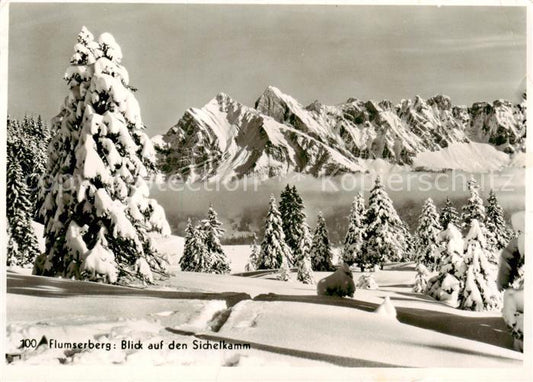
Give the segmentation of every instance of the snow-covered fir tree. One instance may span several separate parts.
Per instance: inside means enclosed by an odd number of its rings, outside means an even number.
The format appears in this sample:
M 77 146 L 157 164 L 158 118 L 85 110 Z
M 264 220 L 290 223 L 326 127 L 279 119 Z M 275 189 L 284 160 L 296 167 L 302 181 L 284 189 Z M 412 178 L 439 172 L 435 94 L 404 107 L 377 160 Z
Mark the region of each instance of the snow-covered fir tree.
M 304 219 L 298 231 L 297 244 L 293 254 L 293 258 L 296 265 L 305 257 L 309 257 L 310 252 L 312 244 L 312 236 L 310 232 L 310 229 L 306 221 L 305 214 Z
M 285 240 L 280 213 L 277 207 L 275 197 L 271 195 L 269 204 L 269 208 L 266 219 L 265 226 L 264 237 L 261 244 L 260 253 L 258 261 L 257 269 L 276 269 L 281 267 L 284 257 L 288 264 L 291 257 L 290 249 L 285 242 Z
M 189 217 L 185 231 L 185 237 L 183 254 L 180 259 L 179 262 L 181 270 L 189 268 L 189 263 L 193 262 L 193 258 L 191 250 L 191 244 L 193 237 L 194 231 L 194 227 L 190 218 Z
M 255 233 L 253 235 L 253 239 L 252 243 L 250 247 L 250 254 L 248 262 L 245 266 L 245 271 L 247 272 L 256 270 L 259 257 L 259 249 L 257 245 L 257 237 Z
M 222 228 L 222 224 L 218 219 L 218 215 L 211 204 L 208 211 L 208 217 L 201 221 L 200 228 L 203 232 L 203 236 L 205 239 L 205 244 L 211 260 L 211 266 L 210 273 L 225 274 L 230 272 L 230 262 L 223 249 L 220 240 L 225 231 Z
M 414 261 L 416 256 L 416 243 L 415 236 L 411 233 L 407 224 L 405 221 L 402 221 L 404 225 L 401 230 L 402 234 L 405 239 L 406 245 L 403 257 L 399 260 L 403 262 Z
M 380 177 L 377 177 L 373 188 L 369 197 L 369 204 L 366 215 L 366 222 L 367 228 L 365 234 L 365 239 L 363 247 L 363 258 L 360 264 L 361 270 L 374 268 L 375 265 L 383 266 L 383 263 L 387 261 L 400 261 L 405 257 L 408 247 L 406 238 L 407 238 L 408 231 L 404 223 L 400 218 L 397 213 L 390 198 L 383 188 Z
M 494 251 L 496 242 L 495 233 L 489 229 L 485 224 L 486 220 L 486 210 L 479 192 L 479 185 L 472 176 L 468 183 L 468 185 L 470 196 L 465 206 L 463 206 L 462 217 L 462 224 L 463 232 L 469 232 L 471 225 L 471 221 L 476 220 L 488 244 L 488 248 L 492 249 L 489 259 L 493 264 L 497 264 L 497 253 Z
M 358 279 L 355 285 L 356 289 L 369 289 L 373 290 L 378 289 L 378 285 L 372 273 L 363 273 Z
M 426 293 L 437 300 L 445 302 L 450 306 L 457 307 L 459 303 L 459 294 L 462 288 L 466 267 L 464 260 L 464 241 L 461 233 L 457 227 L 450 221 L 447 228 L 438 235 L 437 242 L 441 250 L 441 260 L 438 274 L 428 280 L 427 291 Z
M 459 294 L 459 307 L 464 310 L 487 311 L 500 309 L 502 301 L 502 297 L 496 285 L 497 270 L 496 265 L 490 262 L 489 259 L 492 255 L 489 248 L 489 244 L 477 219 L 470 220 L 470 229 L 466 237 L 466 247 L 464 255 L 465 269 L 462 279 L 463 280 L 462 289 Z
M 342 261 L 349 265 L 356 263 L 361 263 L 362 259 L 362 248 L 364 240 L 364 236 L 366 231 L 365 220 L 365 216 L 366 212 L 365 207 L 365 202 L 362 194 L 358 193 L 355 197 L 352 203 L 350 214 L 348 218 L 349 221 L 348 228 L 344 241 L 344 245 L 342 255 Z
M 424 204 L 422 212 L 418 220 L 418 225 L 415 236 L 416 238 L 416 257 L 417 263 L 423 264 L 430 272 L 434 271 L 438 268 L 440 259 L 440 252 L 436 242 L 437 241 L 437 237 L 442 228 L 438 220 L 439 216 L 436 207 L 431 198 L 427 198 Z
M 182 271 L 197 272 L 202 272 L 207 273 L 211 272 L 212 266 L 212 259 L 205 243 L 205 234 L 203 230 L 193 226 L 189 218 L 187 226 L 183 254 L 179 261 L 180 267 Z
M 292 219 L 292 214 L 294 207 L 294 203 L 293 198 L 292 189 L 288 183 L 285 188 L 280 195 L 279 210 L 282 221 L 282 224 L 286 242 L 293 251 L 295 247 L 295 241 L 297 239 L 292 237 L 292 225 L 290 224 Z
M 506 247 L 509 242 L 514 235 L 514 233 L 510 227 L 505 222 L 503 209 L 499 204 L 495 192 L 491 190 L 488 198 L 486 210 L 486 217 L 485 224 L 487 228 L 492 234 L 490 238 L 490 245 L 497 251 L 499 251 Z
M 139 258 L 144 258 L 154 272 L 164 272 L 169 261 L 156 251 L 148 232 L 155 231 L 169 235 L 170 229 L 161 206 L 154 200 L 149 198 L 149 188 L 144 180 L 155 167 L 156 155 L 150 139 L 145 133 L 138 102 L 130 89 L 128 72 L 121 64 L 123 52 L 110 33 L 104 33 L 97 39 L 84 27 L 80 33 L 65 78 L 69 87 L 69 92 L 58 115 L 53 119 L 52 138 L 49 146 L 46 179 L 41 188 L 42 202 L 40 213 L 45 225 L 46 255 L 35 262 L 35 274 L 93 279 L 100 276 L 111 282 L 118 279 L 125 281 L 134 275 L 133 266 Z
M 468 230 L 470 229 L 470 225 L 472 220 L 476 220 L 480 223 L 484 223 L 486 216 L 485 208 L 483 202 L 483 201 L 479 194 L 479 186 L 473 177 L 468 181 L 468 189 L 470 193 L 470 197 L 467 202 L 467 203 L 462 209 L 462 228 Z
M 304 221 L 300 235 L 298 239 L 298 244 L 293 256 L 295 260 L 297 269 L 297 280 L 302 282 L 306 284 L 313 284 L 314 282 L 312 267 L 311 262 L 311 255 L 312 239 L 308 224 Z
M 297 264 L 297 280 L 305 284 L 314 284 L 314 276 L 311 262 L 310 253 L 299 260 Z
M 306 218 L 303 201 L 296 188 L 296 185 L 291 188 L 288 184 L 285 189 L 281 194 L 279 209 L 283 224 L 283 229 L 285 237 L 285 241 L 293 253 L 297 250 L 299 239 L 302 234 L 303 227 L 306 225 Z M 291 264 L 296 264 L 296 258 L 291 259 Z
M 7 266 L 14 265 L 24 266 L 32 263 L 39 254 L 39 249 L 37 240 L 31 224 L 33 211 L 26 182 L 24 181 L 21 168 L 17 158 L 10 157 L 8 152 L 7 164 L 6 185 L 6 211 L 8 226 L 8 250 L 6 262 Z
M 330 244 L 326 222 L 321 212 L 319 212 L 317 219 L 317 224 L 314 232 L 310 254 L 311 260 L 312 270 L 317 271 L 336 271 L 332 261 L 333 255 Z
M 455 226 L 458 227 L 460 223 L 459 215 L 456 209 L 451 202 L 450 198 L 447 198 L 444 206 L 441 211 L 439 218 L 439 222 L 441 226 L 444 230 L 448 228 L 448 224 L 451 223 Z
M 425 293 L 427 289 L 428 285 L 428 280 L 431 274 L 431 273 L 426 267 L 423 263 L 418 263 L 415 269 L 417 271 L 413 288 L 413 292 L 418 293 Z

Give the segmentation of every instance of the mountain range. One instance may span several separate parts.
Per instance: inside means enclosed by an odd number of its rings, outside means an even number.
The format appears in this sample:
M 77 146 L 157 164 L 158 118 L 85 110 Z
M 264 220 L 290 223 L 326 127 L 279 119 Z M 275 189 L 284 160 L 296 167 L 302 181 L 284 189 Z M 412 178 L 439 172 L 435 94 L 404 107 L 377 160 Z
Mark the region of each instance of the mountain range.
M 449 97 L 440 94 L 426 100 L 418 96 L 413 99 L 406 99 L 395 105 L 389 101 L 364 101 L 353 98 L 335 106 L 325 105 L 317 101 L 305 106 L 273 86 L 269 86 L 251 107 L 239 103 L 226 94 L 220 93 L 203 107 L 188 109 L 183 116 L 166 134 L 152 138 L 159 153 L 160 168 L 166 175 L 177 175 L 184 180 L 194 181 L 210 179 L 232 180 L 251 175 L 263 179 L 293 172 L 322 176 L 368 171 L 377 165 L 401 166 L 409 169 L 435 167 L 434 162 L 449 161 L 450 156 L 460 158 L 452 167 L 443 162 L 441 168 L 461 167 L 465 158 L 464 169 L 469 170 L 469 159 L 476 157 L 482 162 L 487 155 L 502 158 L 495 166 L 503 165 L 525 149 L 526 119 L 525 101 L 516 105 L 508 101 L 478 102 L 469 107 L 453 105 Z

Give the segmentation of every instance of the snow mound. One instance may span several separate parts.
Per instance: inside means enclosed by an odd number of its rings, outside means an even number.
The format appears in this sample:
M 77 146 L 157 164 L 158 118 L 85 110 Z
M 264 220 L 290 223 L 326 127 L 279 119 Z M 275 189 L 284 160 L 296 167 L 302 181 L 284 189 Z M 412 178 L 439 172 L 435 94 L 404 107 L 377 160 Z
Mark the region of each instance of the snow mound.
M 359 278 L 356 285 L 356 288 L 361 289 L 369 289 L 373 290 L 378 289 L 378 285 L 376 281 L 373 276 L 374 275 L 368 274 L 364 274 L 359 277 Z
M 396 319 L 397 315 L 397 314 L 396 310 L 394 306 L 391 302 L 389 296 L 386 296 L 383 302 L 375 311 L 376 314 L 387 318 Z
M 210 323 L 212 319 L 216 313 L 227 309 L 226 301 L 222 300 L 212 300 L 204 306 L 199 315 L 195 316 L 188 322 L 178 326 L 177 328 L 181 330 L 185 330 L 194 332 L 203 331 L 210 331 Z
M 485 172 L 499 170 L 510 164 L 510 159 L 508 155 L 500 151 L 488 144 L 472 142 L 470 143 L 453 143 L 444 149 L 432 152 L 422 152 L 416 155 L 413 160 L 413 168 L 422 169 L 432 171 L 438 171 L 451 169 L 454 170 L 462 170 L 468 172 Z
M 524 328 L 523 329 L 524 323 L 524 289 L 516 290 L 511 288 L 504 291 L 504 301 L 503 305 L 502 314 L 503 318 L 506 323 L 518 336 L 523 338 Z

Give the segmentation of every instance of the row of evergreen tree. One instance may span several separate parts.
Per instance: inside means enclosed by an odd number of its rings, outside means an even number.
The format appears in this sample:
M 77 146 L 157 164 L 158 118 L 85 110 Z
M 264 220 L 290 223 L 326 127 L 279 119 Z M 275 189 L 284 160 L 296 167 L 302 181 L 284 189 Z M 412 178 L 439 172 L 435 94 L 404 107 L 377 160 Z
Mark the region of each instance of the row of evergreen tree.
M 385 190 L 379 176 L 378 176 L 370 193 L 367 208 L 362 194 L 357 194 L 352 204 L 347 231 L 342 252 L 342 260 L 349 265 L 356 264 L 362 271 L 375 269 L 376 265 L 382 268 L 384 263 L 389 262 L 407 261 L 411 259 L 413 250 L 413 241 L 407 225 L 400 217 L 393 205 L 392 201 Z
M 445 205 L 439 215 L 436 207 L 431 198 L 427 199 L 424 204 L 415 235 L 416 239 L 416 260 L 426 266 L 431 272 L 438 268 L 440 259 L 439 251 L 436 245 L 436 238 L 440 232 L 447 229 L 450 224 L 460 229 L 467 235 L 474 220 L 479 223 L 481 231 L 486 238 L 488 247 L 494 254 L 504 248 L 516 233 L 505 223 L 504 212 L 498 201 L 494 191 L 490 189 L 486 208 L 479 194 L 479 188 L 475 180 L 471 179 L 468 184 L 470 196 L 465 206 L 463 206 L 461 217 L 448 198 Z
M 332 261 L 332 253 L 325 220 L 320 214 L 314 236 L 311 236 L 304 209 L 303 201 L 295 188 L 288 185 L 281 195 L 280 209 L 278 209 L 275 198 L 271 196 L 265 223 L 264 236 L 259 249 L 254 235 L 250 258 L 245 270 L 279 269 L 278 279 L 283 280 L 289 280 L 290 267 L 297 267 L 297 280 L 307 283 L 313 283 L 312 270 L 327 271 L 335 270 Z M 212 206 L 209 210 L 207 219 L 202 220 L 195 228 L 190 220 L 187 225 L 184 249 L 184 253 L 180 260 L 180 266 L 183 271 L 218 273 L 229 273 L 229 264 L 220 243 L 220 239 L 224 231 Z
M 50 132 L 48 127 L 42 120 L 41 116 L 34 117 L 26 115 L 21 121 L 8 116 L 7 122 L 6 173 L 6 205 L 8 244 L 6 262 L 8 266 L 24 266 L 32 263 L 39 254 L 38 242 L 33 227 L 32 223 L 37 213 L 37 190 L 39 186 L 39 181 L 45 170 L 47 154 L 47 146 L 50 139 Z
M 406 223 L 400 218 L 382 184 L 378 176 L 370 193 L 367 208 L 362 194 L 356 195 L 351 208 L 348 227 L 340 260 L 349 265 L 357 264 L 362 271 L 373 270 L 377 266 L 382 268 L 384 263 L 394 261 L 414 261 L 424 265 L 429 272 L 437 271 L 443 256 L 436 242 L 435 236 L 452 225 L 459 226 L 466 232 L 470 231 L 472 221 L 477 221 L 491 251 L 491 261 L 495 261 L 497 251 L 502 249 L 514 234 L 505 223 L 504 212 L 497 199 L 493 189 L 489 193 L 487 209 L 484 206 L 476 183 L 473 179 L 468 182 L 470 197 L 463 208 L 461 217 L 448 197 L 440 215 L 431 199 L 426 200 L 415 234 L 411 234 Z M 272 196 L 265 224 L 265 234 L 259 250 L 253 243 L 247 270 L 280 268 L 280 274 L 285 274 L 287 266 L 296 266 L 298 270 L 298 279 L 305 280 L 304 274 L 310 271 L 331 271 L 335 269 L 325 219 L 319 213 L 316 229 L 311 237 L 306 220 L 303 202 L 295 187 L 287 186 L 282 193 L 279 211 L 276 207 L 275 200 Z
M 218 215 L 211 204 L 208 211 L 207 217 L 201 221 L 197 226 L 193 225 L 190 219 L 188 221 L 185 238 L 184 251 L 179 263 L 182 271 L 201 272 L 222 274 L 226 274 L 230 272 L 230 263 L 221 245 L 220 240 L 224 233 L 224 229 L 222 229 L 222 224 L 218 219 Z
M 501 305 L 501 295 L 496 286 L 497 269 L 499 253 L 516 234 L 505 222 L 503 209 L 499 204 L 494 191 L 490 190 L 486 209 L 480 196 L 478 184 L 472 179 L 468 184 L 470 195 L 467 204 L 463 207 L 461 219 L 449 199 L 439 216 L 432 199 L 426 200 L 419 222 L 416 234 L 417 242 L 417 275 L 415 281 L 414 291 L 424 293 L 462 309 L 482 311 L 499 309 Z M 460 229 L 467 233 L 464 239 Z
M 491 248 L 496 251 L 500 250 L 505 247 L 514 234 L 505 222 L 503 209 L 499 204 L 494 191 L 490 191 L 486 210 L 479 194 L 479 189 L 475 180 L 471 179 L 468 183 L 470 195 L 460 216 L 448 197 L 440 214 L 431 198 L 425 201 L 414 236 L 410 233 L 407 225 L 399 216 L 378 177 L 369 196 L 368 209 L 362 195 L 358 194 L 353 201 L 342 253 L 342 260 L 349 265 L 356 264 L 363 271 L 379 266 L 382 267 L 385 262 L 398 261 L 416 261 L 425 265 L 430 271 L 434 271 L 438 265 L 439 252 L 435 246 L 435 237 L 450 224 L 460 227 L 466 234 L 470 228 L 471 221 L 476 220 L 481 223 L 481 228 Z

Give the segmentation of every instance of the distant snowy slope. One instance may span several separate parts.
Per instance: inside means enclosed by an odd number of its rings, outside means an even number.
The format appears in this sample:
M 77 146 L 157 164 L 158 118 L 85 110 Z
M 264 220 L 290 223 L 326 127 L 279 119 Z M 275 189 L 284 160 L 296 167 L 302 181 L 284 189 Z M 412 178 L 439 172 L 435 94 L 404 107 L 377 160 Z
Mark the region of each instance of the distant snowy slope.
M 511 157 L 510 166 L 515 167 L 526 167 L 527 155 L 525 152 L 518 152 L 518 153 Z
M 154 245 L 157 250 L 161 253 L 167 255 L 170 261 L 171 265 L 177 264 L 179 260 L 183 253 L 184 242 L 184 238 L 174 235 L 164 236 L 158 233 L 150 233 L 150 236 L 153 240 Z
M 499 170 L 510 164 L 510 159 L 508 155 L 487 144 L 471 142 L 473 143 L 455 143 L 441 150 L 432 152 L 423 152 L 414 157 L 413 162 L 413 167 L 433 171 L 449 169 L 461 170 L 469 172 L 483 172 Z

